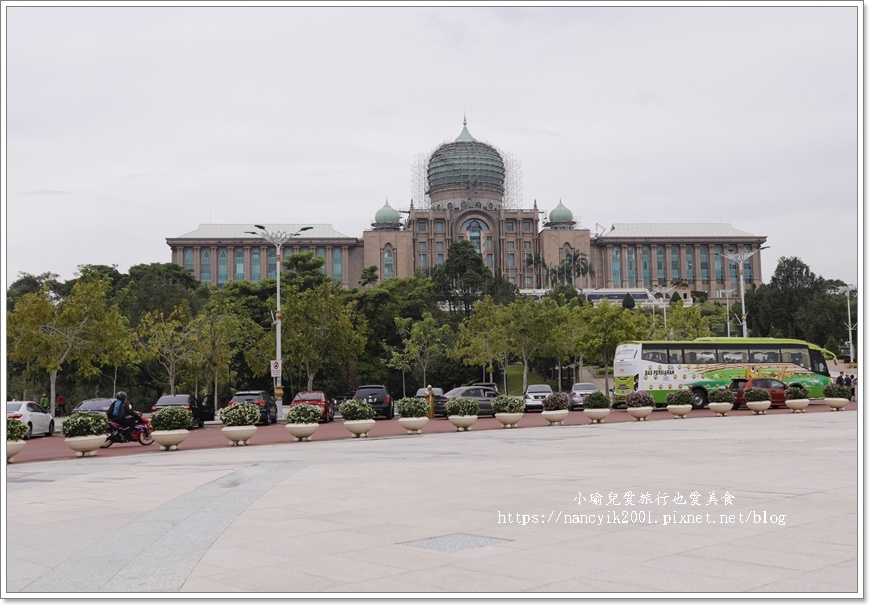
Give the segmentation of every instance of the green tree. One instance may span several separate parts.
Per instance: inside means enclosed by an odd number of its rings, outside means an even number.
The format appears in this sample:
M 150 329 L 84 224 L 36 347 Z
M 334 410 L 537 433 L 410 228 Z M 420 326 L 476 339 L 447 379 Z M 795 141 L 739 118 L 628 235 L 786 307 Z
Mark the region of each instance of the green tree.
M 283 261 L 285 271 L 282 275 L 282 286 L 287 286 L 289 290 L 294 288 L 299 291 L 304 291 L 316 289 L 322 285 L 331 283 L 331 279 L 324 271 L 325 259 L 314 255 L 313 251 L 290 254 Z
M 137 347 L 143 360 L 156 360 L 166 370 L 170 394 L 175 395 L 178 371 L 183 364 L 195 358 L 195 348 L 196 330 L 187 304 L 173 309 L 168 315 L 156 310 L 147 312 L 141 319 L 137 331 L 138 338 Z
M 485 381 L 487 371 L 489 375 L 489 382 L 493 381 L 493 366 L 498 364 L 501 368 L 505 383 L 504 388 L 506 393 L 506 367 L 510 347 L 508 342 L 506 314 L 504 306 L 497 304 L 488 296 L 474 305 L 474 313 L 459 326 L 458 336 L 448 354 L 453 359 L 462 361 L 465 365 L 483 367 Z
M 378 275 L 378 266 L 372 265 L 367 267 L 363 268 L 361 274 L 360 287 L 365 288 L 377 284 L 379 278 Z
M 626 293 L 623 299 L 622 304 L 622 308 L 629 310 L 634 309 L 636 305 L 634 298 L 632 297 L 630 293 Z
M 507 307 L 506 322 L 510 352 L 518 357 L 523 362 L 523 392 L 528 386 L 528 371 L 530 363 L 534 358 L 548 354 L 552 351 L 552 340 L 556 338 L 557 314 L 558 305 L 551 300 L 536 301 L 526 297 L 519 297 Z
M 598 357 L 602 362 L 605 368 L 605 391 L 609 392 L 609 369 L 613 359 L 616 347 L 620 342 L 639 339 L 643 337 L 645 320 L 642 315 L 611 304 L 605 300 L 594 306 L 583 306 L 581 311 L 587 324 L 594 326 L 594 330 L 586 332 L 582 342 L 586 358 Z
M 481 256 L 475 249 L 473 243 L 467 240 L 459 240 L 451 244 L 448 250 L 448 257 L 445 263 L 433 272 L 433 277 L 439 285 L 442 295 L 442 300 L 446 301 L 452 311 L 461 310 L 465 319 L 470 316 L 474 303 L 483 297 L 492 279 L 492 273 L 485 265 Z
M 192 315 L 196 315 L 208 299 L 210 286 L 197 281 L 189 271 L 173 263 L 151 263 L 132 266 L 127 275 L 121 277 L 118 284 L 119 292 L 119 306 L 134 328 L 138 326 L 139 322 L 144 315 L 153 312 L 167 316 L 171 315 L 176 308 L 187 307 Z

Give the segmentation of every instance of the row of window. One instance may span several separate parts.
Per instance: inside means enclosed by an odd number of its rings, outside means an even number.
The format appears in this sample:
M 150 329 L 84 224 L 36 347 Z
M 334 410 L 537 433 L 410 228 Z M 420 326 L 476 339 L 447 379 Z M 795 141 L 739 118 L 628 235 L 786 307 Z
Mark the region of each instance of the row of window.
M 219 286 L 227 283 L 231 270 L 233 281 L 239 281 L 247 280 L 258 281 L 263 278 L 261 268 L 261 254 L 259 248 L 251 248 L 250 253 L 251 270 L 249 277 L 245 271 L 244 249 L 234 249 L 232 261 L 230 260 L 228 248 L 217 248 L 215 256 L 209 248 L 200 249 L 200 272 L 199 279 L 204 282 L 212 282 L 212 263 L 217 262 L 217 282 Z M 335 247 L 332 251 L 332 277 L 339 282 L 342 278 L 342 250 Z M 266 254 L 266 278 L 276 278 L 276 249 L 269 248 Z M 183 267 L 192 273 L 195 273 L 195 251 L 191 248 L 185 248 L 183 254 Z M 315 252 L 318 257 L 326 259 L 328 254 L 325 248 L 319 247 Z M 300 252 L 308 251 L 307 247 L 301 247 Z M 326 263 L 322 269 L 326 272 Z
M 653 279 L 653 268 L 651 264 L 651 247 L 645 244 L 642 248 L 640 267 L 643 284 L 649 286 L 655 283 L 662 283 L 684 279 L 691 283 L 699 280 L 704 284 L 710 283 L 711 274 L 708 246 L 702 245 L 685 245 L 685 264 L 683 272 L 680 263 L 680 250 L 678 246 L 671 246 L 671 275 L 667 277 L 665 262 L 665 249 L 659 246 L 656 251 L 655 268 L 655 279 Z M 626 247 L 624 263 L 618 247 L 614 247 L 612 251 L 611 265 L 613 284 L 623 284 L 623 272 L 628 284 L 637 284 L 638 264 L 634 247 Z M 716 244 L 713 248 L 713 270 L 714 282 L 724 283 L 723 253 L 722 246 Z M 730 281 L 735 284 L 738 280 L 738 264 L 728 258 L 728 266 Z M 744 261 L 744 283 L 751 283 L 752 279 L 750 260 Z M 743 252 L 749 251 L 749 246 L 743 246 Z
M 471 224 L 476 224 L 477 229 L 483 231 L 487 231 L 491 229 L 486 222 L 479 219 L 468 219 L 460 228 L 467 231 L 472 230 Z M 516 232 L 517 228 L 517 221 L 511 220 L 505 220 L 505 230 L 509 233 Z M 445 221 L 433 220 L 435 233 L 441 233 L 445 232 Z M 417 220 L 417 226 L 418 232 L 427 232 L 429 223 L 429 220 Z M 533 222 L 530 220 L 525 220 L 520 222 L 522 223 L 522 231 L 526 233 L 531 233 L 533 229 Z

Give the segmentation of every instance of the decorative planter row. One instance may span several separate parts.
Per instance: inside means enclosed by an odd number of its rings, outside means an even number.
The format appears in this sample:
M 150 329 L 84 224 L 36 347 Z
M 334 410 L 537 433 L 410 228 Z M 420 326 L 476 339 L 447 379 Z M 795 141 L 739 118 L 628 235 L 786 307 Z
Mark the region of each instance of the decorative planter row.
M 825 398 L 825 402 L 831 409 L 831 411 L 841 411 L 845 407 L 849 400 L 844 398 Z
M 26 441 L 22 440 L 16 440 L 12 441 L 8 440 L 6 442 L 7 451 L 6 453 L 7 463 L 12 463 L 14 456 L 21 452 L 26 445 Z

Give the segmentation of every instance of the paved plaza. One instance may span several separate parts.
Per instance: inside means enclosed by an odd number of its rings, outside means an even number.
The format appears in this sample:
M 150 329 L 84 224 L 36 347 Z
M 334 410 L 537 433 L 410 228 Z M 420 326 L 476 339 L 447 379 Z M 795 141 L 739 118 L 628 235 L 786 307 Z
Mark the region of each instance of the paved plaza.
M 6 467 L 6 544 L 4 597 L 128 593 L 132 596 L 208 593 L 369 596 L 481 593 L 624 595 L 771 593 L 863 597 L 863 578 L 859 569 L 859 413 L 841 412 L 527 428 L 384 438 L 297 443 L 12 464 Z

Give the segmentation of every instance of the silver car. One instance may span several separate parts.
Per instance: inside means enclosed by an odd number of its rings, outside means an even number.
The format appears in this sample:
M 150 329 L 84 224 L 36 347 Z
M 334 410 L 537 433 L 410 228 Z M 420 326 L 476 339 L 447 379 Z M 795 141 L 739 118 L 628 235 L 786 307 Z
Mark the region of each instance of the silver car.
M 578 383 L 573 384 L 570 394 L 570 409 L 582 409 L 585 405 L 586 398 L 592 393 L 597 392 L 598 390 L 593 383 Z
M 534 384 L 528 386 L 524 394 L 525 406 L 525 412 L 536 411 L 543 411 L 543 400 L 549 395 L 553 393 L 552 388 L 546 384 Z

